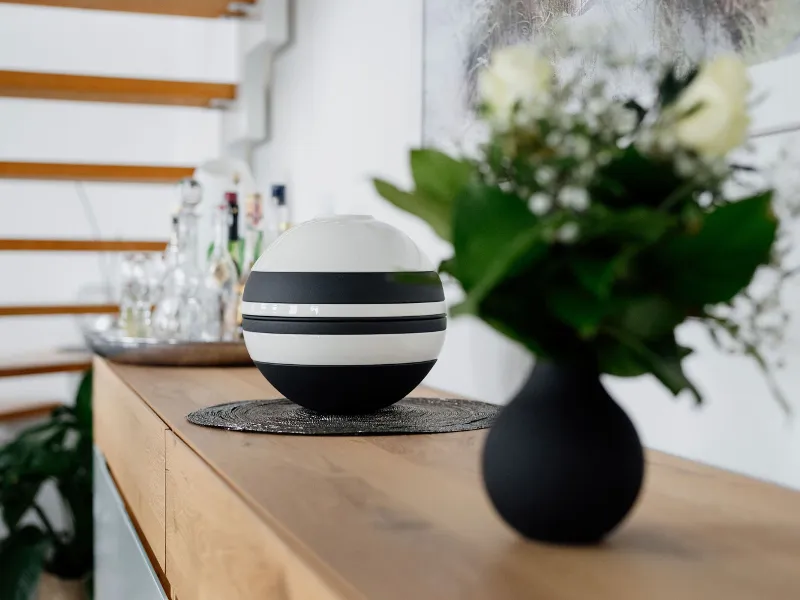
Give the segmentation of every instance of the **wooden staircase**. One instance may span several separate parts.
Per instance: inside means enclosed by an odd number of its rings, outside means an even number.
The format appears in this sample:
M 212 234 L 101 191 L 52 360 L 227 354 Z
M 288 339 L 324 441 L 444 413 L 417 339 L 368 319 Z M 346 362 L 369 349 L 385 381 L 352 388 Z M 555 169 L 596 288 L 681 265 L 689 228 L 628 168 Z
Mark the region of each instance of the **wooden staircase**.
M 256 0 L 238 0 L 234 3 L 229 0 L 0 0 L 0 2 L 33 5 L 114 11 L 182 16 L 213 18 L 225 16 L 240 16 L 242 11 L 230 10 L 231 5 L 245 7 L 249 4 L 254 4 Z
M 82 164 L 0 161 L 0 179 L 29 179 L 75 181 L 85 181 L 168 184 L 176 182 L 183 178 L 191 176 L 194 171 L 192 167 L 128 165 Z
M 0 71 L 0 96 L 9 97 L 82 101 L 204 107 L 217 107 L 235 99 L 236 87 L 231 84 L 140 79 L 34 72 Z
M 169 106 L 211 109 L 223 107 L 236 99 L 236 85 L 227 83 L 101 76 L 85 74 L 0 70 L 0 97 Z M 131 183 L 170 184 L 192 174 L 195 167 L 136 164 L 96 164 L 0 160 L 0 179 L 91 181 Z M 243 11 L 257 0 L 231 2 L 227 0 L 14 0 L 8 3 L 70 8 L 211 18 L 241 15 Z M 162 252 L 166 245 L 164 241 L 144 240 L 17 239 L 0 239 L 0 252 Z M 0 378 L 84 371 L 91 366 L 91 355 L 85 351 L 44 350 L 36 353 L 0 358 Z M 70 315 L 113 314 L 119 310 L 115 304 L 3 305 L 0 295 L 0 317 L 7 318 L 40 316 L 47 317 Z M 23 406 L 18 412 L 24 416 L 29 414 Z M 45 409 L 50 410 L 52 404 L 44 403 Z
M 83 371 L 91 367 L 91 355 L 85 351 L 52 350 L 10 357 L 0 357 L 0 378 Z M 13 239 L 0 239 L 0 251 L 123 252 L 162 252 L 167 244 L 163 241 L 71 240 Z M 77 304 L 70 305 L 0 305 L 0 317 L 51 316 L 105 314 L 114 314 L 119 311 L 116 304 Z

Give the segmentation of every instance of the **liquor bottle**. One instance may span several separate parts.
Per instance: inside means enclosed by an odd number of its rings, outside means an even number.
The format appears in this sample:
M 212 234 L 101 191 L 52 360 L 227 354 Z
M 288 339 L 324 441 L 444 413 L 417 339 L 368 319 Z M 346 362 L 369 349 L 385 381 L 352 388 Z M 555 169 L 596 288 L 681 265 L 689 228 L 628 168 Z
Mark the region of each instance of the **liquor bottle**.
M 180 207 L 173 221 L 173 229 L 169 245 L 165 254 L 165 270 L 158 286 L 158 295 L 153 316 L 153 331 L 157 338 L 164 339 L 193 340 L 201 339 L 205 330 L 201 301 L 202 283 L 203 278 L 198 263 L 198 217 L 196 209 L 202 198 L 202 189 L 197 181 L 190 179 L 182 180 L 179 188 L 181 198 Z
M 272 221 L 269 225 L 272 233 L 272 241 L 291 227 L 289 207 L 286 201 L 286 190 L 284 185 L 272 185 Z
M 225 192 L 225 200 L 228 205 L 229 213 L 228 244 L 228 250 L 237 268 L 237 272 L 241 274 L 243 262 L 243 245 L 240 239 L 239 230 L 239 211 L 238 194 L 234 191 Z
M 252 268 L 253 264 L 262 252 L 263 240 L 262 222 L 263 220 L 263 204 L 261 195 L 257 193 L 247 196 L 245 207 L 246 208 L 245 217 L 244 237 L 242 255 L 242 266 L 240 274 L 240 280 L 243 286 Z
M 237 296 L 238 276 L 236 266 L 229 250 L 230 204 L 226 202 L 218 206 L 215 214 L 214 243 L 209 257 L 206 271 L 204 300 L 207 305 L 208 322 L 207 339 L 233 341 L 237 336 L 237 324 L 238 300 Z
M 263 219 L 263 206 L 261 194 L 256 193 L 248 196 L 245 205 L 245 219 L 244 240 L 240 273 L 237 291 L 238 299 L 237 325 L 241 326 L 242 320 L 241 303 L 244 287 L 252 269 L 253 265 L 262 252 L 264 234 L 261 227 Z

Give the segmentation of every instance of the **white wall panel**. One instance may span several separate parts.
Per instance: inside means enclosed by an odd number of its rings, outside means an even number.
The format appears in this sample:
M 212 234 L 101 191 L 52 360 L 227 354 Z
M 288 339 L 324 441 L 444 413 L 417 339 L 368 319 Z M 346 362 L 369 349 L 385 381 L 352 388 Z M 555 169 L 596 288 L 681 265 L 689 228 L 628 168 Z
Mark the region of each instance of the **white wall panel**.
M 217 110 L 182 107 L 145 106 L 118 104 L 0 98 L 0 160 L 160 165 L 192 165 L 215 156 L 219 145 L 221 116 Z
M 214 82 L 233 82 L 237 80 L 235 46 L 236 23 L 232 20 L 179 17 L 3 4 L 0 8 L 0 69 L 9 70 Z

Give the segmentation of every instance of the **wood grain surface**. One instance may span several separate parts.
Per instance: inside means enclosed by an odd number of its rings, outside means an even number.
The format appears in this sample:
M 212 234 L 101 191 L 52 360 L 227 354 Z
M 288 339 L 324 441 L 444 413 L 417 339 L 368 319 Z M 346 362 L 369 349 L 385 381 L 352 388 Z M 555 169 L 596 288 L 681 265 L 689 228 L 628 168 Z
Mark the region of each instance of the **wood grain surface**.
M 79 372 L 87 370 L 91 365 L 91 355 L 83 351 L 65 351 L 54 350 L 50 351 L 41 351 L 8 356 L 0 356 L 0 378 L 70 372 Z
M 166 426 L 140 398 L 123 382 L 116 377 L 103 360 L 94 359 L 93 398 L 94 440 L 104 454 L 110 471 L 161 569 L 165 570 L 165 475 L 166 471 L 165 444 Z
M 23 316 L 45 316 L 68 315 L 105 314 L 116 314 L 119 310 L 119 306 L 115 304 L 84 304 L 80 305 L 14 305 L 0 306 L 0 317 Z
M 127 103 L 203 107 L 209 107 L 219 101 L 233 101 L 236 96 L 236 88 L 234 84 L 141 79 L 50 73 L 0 70 L 0 96 L 11 97 L 97 102 Z
M 159 241 L 109 240 L 68 240 L 46 239 L 0 239 L 0 251 L 42 251 L 73 252 L 77 251 L 86 252 L 163 252 L 168 243 Z
M 231 0 L 0 0 L 0 2 L 10 2 L 21 4 L 116 11 L 142 13 L 191 16 L 212 18 L 237 13 L 230 13 L 227 7 L 231 4 Z M 236 0 L 241 4 L 253 4 L 257 0 Z
M 184 415 L 197 408 L 229 401 L 275 397 L 275 392 L 255 369 L 177 369 L 109 365 L 196 455 L 197 460 L 176 441 L 175 459 L 183 478 L 170 484 L 176 515 L 175 531 L 184 541 L 174 551 L 189 552 L 191 546 L 206 544 L 191 568 L 196 575 L 222 567 L 210 536 L 225 526 L 218 514 L 240 510 L 231 492 L 249 508 L 266 533 L 243 539 L 240 552 L 251 570 L 246 576 L 259 583 L 259 560 L 245 558 L 258 537 L 276 557 L 286 548 L 285 564 L 301 563 L 341 597 L 385 600 L 538 598 L 552 600 L 794 599 L 800 596 L 800 493 L 656 452 L 648 453 L 648 472 L 643 496 L 629 521 L 604 544 L 596 547 L 562 547 L 526 542 L 504 525 L 490 506 L 480 481 L 479 462 L 485 431 L 433 435 L 376 437 L 315 437 L 263 435 L 223 431 L 189 424 Z M 181 600 L 210 597 L 187 581 L 189 567 L 182 566 L 176 593 Z M 223 539 L 225 560 L 233 567 L 238 559 L 235 541 Z M 267 597 L 238 588 L 225 599 Z M 231 515 L 241 527 L 259 529 L 249 516 Z
M 114 165 L 108 164 L 62 163 L 25 162 L 13 161 L 0 161 L 0 178 L 9 179 L 43 180 L 90 181 L 135 183 L 143 183 L 166 184 L 177 183 L 180 179 L 192 176 L 195 168 L 187 166 Z
M 278 534 L 266 525 L 229 486 L 221 484 L 216 474 L 187 446 L 174 435 L 167 433 L 167 515 L 166 546 L 170 585 L 181 598 L 194 599 L 248 598 L 296 600 L 300 599 L 323 600 L 354 597 L 353 590 L 340 580 L 331 588 L 321 579 L 319 571 L 325 572 L 325 565 L 316 565 L 317 572 L 298 559 Z M 335 574 L 328 572 L 327 580 L 337 580 Z

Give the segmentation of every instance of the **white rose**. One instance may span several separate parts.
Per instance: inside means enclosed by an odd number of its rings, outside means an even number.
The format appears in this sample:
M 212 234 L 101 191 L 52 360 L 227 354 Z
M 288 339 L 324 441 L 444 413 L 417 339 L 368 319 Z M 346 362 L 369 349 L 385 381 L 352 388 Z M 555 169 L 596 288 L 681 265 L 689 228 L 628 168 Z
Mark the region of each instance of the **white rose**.
M 496 50 L 492 55 L 490 65 L 479 74 L 478 87 L 480 97 L 487 107 L 491 118 L 497 125 L 506 126 L 510 123 L 517 102 L 524 109 L 542 98 L 552 88 L 554 71 L 549 61 L 537 54 L 532 47 L 524 45 L 517 45 Z
M 750 84 L 744 63 L 734 56 L 723 56 L 712 61 L 704 66 L 692 82 L 679 97 L 674 107 L 677 114 L 690 113 L 678 121 L 674 131 L 677 141 L 683 146 L 691 149 L 702 155 L 712 157 L 723 156 L 745 142 L 750 121 L 747 106 L 747 97 L 750 90 Z

